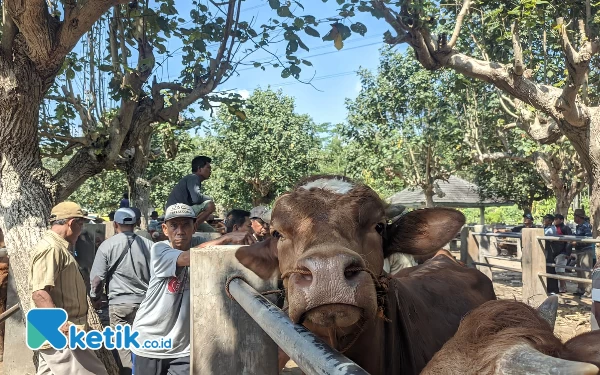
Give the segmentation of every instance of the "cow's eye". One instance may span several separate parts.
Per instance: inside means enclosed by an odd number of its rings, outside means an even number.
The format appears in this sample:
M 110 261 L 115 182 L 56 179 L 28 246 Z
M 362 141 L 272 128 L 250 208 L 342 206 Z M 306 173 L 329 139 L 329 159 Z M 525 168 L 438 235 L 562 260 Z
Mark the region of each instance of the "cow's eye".
M 377 223 L 375 227 L 375 230 L 380 234 L 382 234 L 384 230 L 385 226 L 385 224 L 383 223 Z
M 272 236 L 278 239 L 283 239 L 283 237 L 279 232 L 275 230 L 275 231 L 272 232 Z

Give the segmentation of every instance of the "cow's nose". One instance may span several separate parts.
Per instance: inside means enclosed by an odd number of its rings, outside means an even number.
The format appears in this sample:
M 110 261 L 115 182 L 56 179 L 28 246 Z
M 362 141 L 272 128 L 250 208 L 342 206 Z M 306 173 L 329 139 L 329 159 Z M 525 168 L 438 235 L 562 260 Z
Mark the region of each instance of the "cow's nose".
M 359 269 L 364 267 L 364 262 L 361 257 L 342 253 L 334 256 L 325 257 L 311 256 L 299 259 L 297 263 L 297 271 L 295 276 L 290 279 L 297 287 L 304 288 L 311 288 L 319 286 L 332 288 L 337 288 L 352 287 L 356 285 L 356 281 L 357 275 L 362 271 Z

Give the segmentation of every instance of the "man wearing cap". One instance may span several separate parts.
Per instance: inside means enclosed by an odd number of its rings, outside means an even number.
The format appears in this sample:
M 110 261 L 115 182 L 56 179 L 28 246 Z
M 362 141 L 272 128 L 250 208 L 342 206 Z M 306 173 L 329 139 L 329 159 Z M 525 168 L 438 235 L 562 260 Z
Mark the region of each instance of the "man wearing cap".
M 216 209 L 215 205 L 212 198 L 202 193 L 202 182 L 210 178 L 212 171 L 211 163 L 212 161 L 208 156 L 197 156 L 192 161 L 192 173 L 182 178 L 175 186 L 171 192 L 167 200 L 167 208 L 172 205 L 178 203 L 182 203 L 191 206 L 195 213 L 197 218 L 196 223 L 196 228 L 207 220 L 207 219 Z
M 527 228 L 534 228 L 534 219 L 531 213 L 525 213 L 523 216 L 523 225 L 512 228 L 511 232 L 515 232 L 518 233 L 522 232 L 522 229 Z
M 260 242 L 266 240 L 270 235 L 269 227 L 271 216 L 271 210 L 264 206 L 258 206 L 253 208 L 250 212 L 251 228 L 252 226 L 253 236 L 256 241 Z
M 571 254 L 572 247 L 570 243 L 566 242 L 555 242 L 555 247 L 558 251 L 558 253 L 555 253 L 555 259 L 554 259 L 556 266 L 555 270 L 557 274 L 561 275 L 565 275 L 566 268 L 564 268 L 568 263 L 568 259 L 570 258 Z M 573 235 L 572 231 L 570 227 L 564 224 L 564 216 L 561 214 L 555 214 L 554 224 L 556 228 L 557 235 Z M 559 286 L 560 284 L 559 293 L 566 293 L 566 280 L 559 280 Z
M 88 308 L 85 283 L 72 252 L 73 247 L 83 228 L 86 218 L 80 206 L 72 202 L 64 202 L 57 205 L 52 209 L 50 217 L 50 228 L 44 235 L 33 250 L 30 265 L 29 281 L 32 294 L 31 308 L 60 308 L 65 310 L 67 314 L 67 322 L 59 329 L 68 336 L 69 325 L 75 325 L 80 330 L 87 330 L 87 316 Z M 83 350 L 66 348 L 61 350 L 53 349 L 49 343 L 45 343 L 39 350 L 39 362 L 37 374 L 58 375 L 62 374 L 79 375 L 107 374 L 106 370 L 92 349 Z
M 167 207 L 163 229 L 169 239 L 163 242 L 156 242 L 151 249 L 151 277 L 147 293 L 139 309 L 132 329 L 139 334 L 137 341 L 156 340 L 170 343 L 169 347 L 151 348 L 133 348 L 132 351 L 135 355 L 134 373 L 146 375 L 190 375 L 190 248 L 199 245 L 203 247 L 212 245 L 249 244 L 254 241 L 248 232 L 232 232 L 212 241 L 201 243 L 202 239 L 198 237 L 193 237 L 196 214 L 190 206 L 178 203 Z
M 155 243 L 134 233 L 134 227 L 137 220 L 136 214 L 132 208 L 120 208 L 115 214 L 113 225 L 116 234 L 102 243 L 97 251 L 90 277 L 91 284 L 90 297 L 95 301 L 101 297 L 104 288 L 108 292 L 110 324 L 113 328 L 118 324 L 133 324 L 137 312 L 140 304 L 144 298 L 150 278 L 150 249 Z M 131 352 L 125 348 L 119 351 L 119 361 L 120 374 L 131 374 L 132 365 Z
M 575 247 L 574 254 L 577 258 L 576 267 L 591 269 L 593 266 L 593 261 L 595 250 L 595 244 L 591 243 L 575 242 Z M 583 209 L 576 209 L 574 212 L 574 220 L 577 225 L 575 235 L 577 236 L 592 237 L 592 228 L 588 218 Z M 579 296 L 585 295 L 589 297 L 591 293 L 591 285 L 583 283 L 578 283 L 578 287 L 574 295 Z M 577 277 L 589 279 L 590 275 L 590 272 L 576 270 Z

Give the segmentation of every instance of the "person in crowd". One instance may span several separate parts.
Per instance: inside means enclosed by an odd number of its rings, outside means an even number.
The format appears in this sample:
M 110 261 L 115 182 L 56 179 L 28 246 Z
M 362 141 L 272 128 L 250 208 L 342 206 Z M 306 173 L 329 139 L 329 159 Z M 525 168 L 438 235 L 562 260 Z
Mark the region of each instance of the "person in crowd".
M 572 246 L 569 242 L 556 242 L 555 244 L 557 252 L 554 259 L 556 266 L 555 270 L 557 274 L 562 275 L 566 275 L 566 268 L 563 268 L 568 265 L 568 260 L 571 256 Z M 555 219 L 554 224 L 556 228 L 557 235 L 561 236 L 564 235 L 573 235 L 571 228 L 564 223 L 564 216 L 561 214 L 555 214 Z M 565 293 L 567 292 L 565 280 L 559 280 L 559 293 Z
M 237 209 L 233 209 L 227 214 L 225 222 L 226 233 L 230 233 L 236 231 L 246 231 L 252 233 L 252 224 L 250 218 L 250 212 L 248 211 Z
M 128 193 L 124 193 L 120 202 L 119 207 L 120 208 L 129 208 L 130 206 L 129 195 Z
M 257 206 L 250 211 L 251 227 L 253 231 L 253 236 L 257 242 L 261 242 L 270 237 L 270 233 L 269 228 L 271 216 L 271 210 L 264 206 Z
M 592 299 L 591 322 L 591 330 L 599 330 L 600 316 L 600 261 L 595 266 L 592 272 L 592 291 L 591 295 Z
M 554 241 L 547 241 L 545 246 L 546 258 L 546 263 L 550 264 L 554 262 L 555 254 L 559 253 L 562 247 L 562 243 Z M 544 236 L 557 236 L 557 230 L 554 224 L 555 216 L 551 214 L 546 214 L 543 218 Z M 547 278 L 547 292 L 550 294 L 555 294 L 559 293 L 559 287 L 558 280 L 553 278 Z M 550 266 L 546 266 L 546 272 L 550 274 L 556 274 L 555 267 Z
M 573 256 L 577 257 L 576 266 L 581 268 L 590 269 L 594 266 L 593 261 L 595 250 L 595 244 L 591 243 L 576 242 Z M 577 225 L 575 236 L 592 237 L 592 228 L 588 218 L 583 209 L 576 209 L 574 212 L 574 220 Z M 591 294 L 591 285 L 583 283 L 578 283 L 578 287 L 574 295 L 579 296 L 585 295 L 588 298 Z M 577 270 L 577 277 L 589 279 L 590 275 L 590 272 Z
M 393 275 L 402 269 L 412 267 L 418 265 L 413 256 L 408 254 L 398 253 L 393 253 L 384 259 L 384 263 L 383 267 L 384 271 L 391 275 Z
M 248 232 L 239 231 L 226 234 L 218 239 L 202 243 L 202 238 L 192 236 L 195 230 L 194 221 L 197 217 L 196 212 L 188 205 L 177 203 L 167 207 L 163 229 L 169 240 L 155 243 L 151 249 L 151 277 L 147 293 L 140 306 L 133 325 L 133 330 L 139 333 L 138 339 L 141 343 L 148 340 L 171 340 L 170 348 L 137 348 L 131 349 L 135 355 L 134 373 L 148 375 L 190 375 L 190 249 L 198 245 L 201 247 L 214 245 L 249 244 L 255 242 Z
M 87 320 L 88 308 L 86 286 L 72 251 L 75 243 L 81 233 L 86 218 L 80 206 L 73 202 L 62 202 L 53 207 L 50 216 L 50 229 L 46 232 L 33 250 L 30 262 L 29 279 L 29 285 L 32 292 L 31 299 L 31 307 L 40 308 L 60 308 L 65 310 L 68 316 L 67 320 L 60 329 L 67 336 L 70 325 L 75 325 L 76 330 L 88 330 Z M 104 366 L 92 349 L 71 349 L 67 347 L 61 350 L 53 349 L 49 343 L 45 343 L 39 350 L 38 375 L 67 374 L 71 375 L 108 374 Z
M 211 164 L 212 160 L 206 156 L 197 156 L 192 161 L 192 173 L 184 177 L 174 186 L 167 200 L 166 208 L 177 203 L 182 203 L 192 207 L 196 215 L 196 231 L 207 219 L 216 209 L 213 199 L 209 196 L 202 194 L 202 182 L 210 178 L 212 169 Z
M 131 210 L 135 213 L 136 217 L 136 220 L 134 229 L 134 233 L 139 236 L 143 237 L 151 241 L 152 241 L 152 237 L 149 232 L 143 229 L 141 229 L 141 218 L 142 214 L 140 209 L 136 207 L 132 207 Z
M 534 222 L 534 218 L 531 213 L 525 213 L 523 216 L 523 225 L 512 228 L 511 232 L 515 233 L 519 233 L 522 232 L 522 229 L 527 228 L 533 228 L 535 227 Z
M 157 211 L 152 211 L 148 225 L 148 231 L 150 234 L 151 235 L 155 232 L 157 231 L 159 225 L 158 218 L 159 216 Z
M 107 216 L 108 216 L 109 220 L 110 221 L 114 221 L 114 219 L 115 211 L 110 211 Z
M 150 249 L 154 243 L 150 240 L 134 233 L 134 227 L 138 217 L 132 208 L 121 208 L 115 212 L 114 228 L 116 234 L 102 243 L 96 254 L 90 277 L 91 288 L 90 295 L 93 301 L 101 298 L 105 289 L 108 297 L 110 326 L 114 327 L 118 324 L 133 324 L 137 312 L 146 292 L 150 278 Z M 131 374 L 132 368 L 131 352 L 126 349 L 118 350 L 120 374 L 124 375 Z

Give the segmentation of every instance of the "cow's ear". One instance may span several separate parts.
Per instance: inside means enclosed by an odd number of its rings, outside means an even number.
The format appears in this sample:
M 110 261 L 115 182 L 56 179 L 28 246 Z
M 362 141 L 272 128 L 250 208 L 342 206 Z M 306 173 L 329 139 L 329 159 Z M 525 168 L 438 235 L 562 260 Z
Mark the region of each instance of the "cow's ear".
M 241 247 L 237 250 L 235 255 L 239 262 L 263 279 L 270 279 L 279 268 L 279 263 L 277 255 L 277 238 L 270 237 L 265 240 L 248 246 Z
M 460 212 L 456 210 L 447 208 L 432 208 L 413 211 L 401 217 L 392 223 L 387 225 L 384 237 L 384 254 L 386 257 L 393 253 L 398 252 L 415 255 L 428 255 L 434 253 L 439 250 L 453 238 L 454 238 L 465 222 L 465 216 Z

